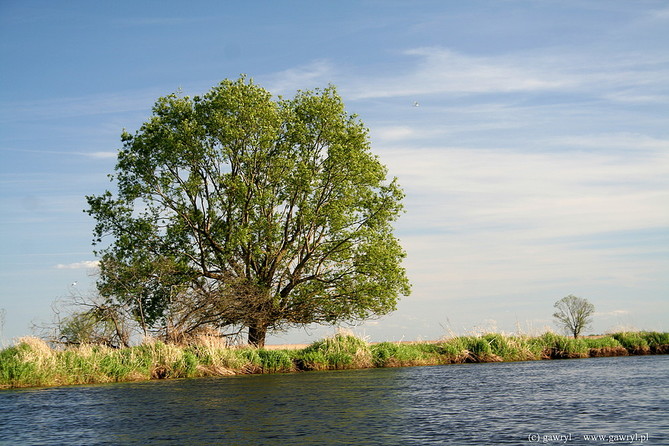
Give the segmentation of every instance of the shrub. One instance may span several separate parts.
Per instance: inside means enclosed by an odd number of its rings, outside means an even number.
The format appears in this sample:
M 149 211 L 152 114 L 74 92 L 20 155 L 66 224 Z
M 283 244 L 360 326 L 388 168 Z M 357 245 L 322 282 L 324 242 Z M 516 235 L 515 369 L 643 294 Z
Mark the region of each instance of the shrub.
M 426 363 L 429 356 L 429 352 L 421 348 L 422 345 L 414 344 L 400 344 L 385 342 L 376 345 L 371 348 L 373 364 L 378 367 L 417 365 Z
M 304 353 L 319 352 L 324 356 L 330 369 L 363 368 L 372 367 L 372 357 L 369 345 L 363 340 L 352 335 L 345 335 L 340 333 L 330 338 L 315 342 L 303 350 Z
M 462 338 L 458 337 L 449 339 L 440 344 L 439 353 L 442 357 L 443 362 L 449 363 L 447 362 L 453 363 L 462 362 L 467 355 L 465 352 L 467 350 L 463 341 Z
M 588 348 L 594 348 L 598 349 L 622 347 L 622 345 L 614 338 L 610 336 L 605 336 L 600 338 L 585 338 L 583 339 L 586 344 Z
M 388 342 L 384 342 L 376 345 L 371 348 L 372 354 L 372 358 L 373 362 L 376 367 L 385 367 L 389 365 L 391 360 L 397 356 L 398 346 L 399 345 Z
M 542 358 L 549 358 L 559 359 L 566 358 L 578 358 L 587 357 L 589 354 L 589 349 L 585 342 L 582 338 L 575 339 L 570 337 L 563 336 L 548 332 L 536 339 L 536 343 L 543 345 Z
M 291 358 L 286 351 L 276 350 L 258 350 L 258 355 L 260 359 L 262 372 L 265 373 L 288 372 L 293 370 L 293 363 Z
M 354 356 L 344 351 L 335 351 L 326 354 L 326 359 L 330 369 L 338 370 L 352 368 L 356 368 L 353 364 Z
M 182 357 L 173 364 L 173 368 L 176 372 L 175 375 L 179 377 L 192 377 L 196 375 L 197 367 L 199 365 L 199 361 L 196 355 L 190 350 L 187 349 L 183 351 Z
M 71 350 L 65 350 L 59 354 L 59 362 L 58 373 L 61 375 L 70 375 L 70 382 L 80 382 L 84 383 L 95 382 L 95 369 L 92 362 L 86 357 L 81 354 L 77 351 Z
M 240 367 L 237 369 L 244 373 L 257 373 L 262 371 L 262 360 L 259 354 L 259 351 L 253 348 L 247 348 L 236 351 L 240 360 Z
M 636 354 L 644 354 L 650 352 L 650 348 L 646 339 L 642 335 L 641 333 L 631 332 L 614 333 L 612 337 L 616 339 L 621 345 L 631 353 Z
M 127 375 L 129 371 L 125 364 L 124 364 L 114 355 L 106 352 L 101 355 L 99 363 L 99 367 L 100 371 L 108 380 L 113 381 L 120 381 Z
M 669 345 L 669 333 L 649 332 L 640 332 L 639 335 L 648 342 L 649 347 L 656 347 L 664 345 Z
M 305 349 L 298 351 L 295 355 L 295 362 L 298 369 L 307 371 L 320 370 L 327 370 L 329 367 L 328 360 L 325 354 L 320 351 L 312 351 Z
M 30 385 L 32 379 L 35 375 L 36 367 L 36 363 L 25 361 L 22 353 L 30 347 L 24 344 L 19 345 L 5 349 L 0 352 L 0 382 L 7 387 L 16 387 L 24 385 Z
M 475 362 L 491 359 L 493 355 L 491 346 L 486 339 L 476 336 L 469 336 L 467 337 L 462 337 L 461 339 L 465 348 L 463 348 L 469 352 L 469 357 L 464 360 L 468 362 L 474 361 Z
M 541 358 L 540 351 L 538 355 L 528 344 L 526 338 L 520 337 L 513 337 L 492 333 L 484 335 L 483 339 L 487 341 L 491 348 L 492 354 L 500 357 L 506 361 L 519 361 Z

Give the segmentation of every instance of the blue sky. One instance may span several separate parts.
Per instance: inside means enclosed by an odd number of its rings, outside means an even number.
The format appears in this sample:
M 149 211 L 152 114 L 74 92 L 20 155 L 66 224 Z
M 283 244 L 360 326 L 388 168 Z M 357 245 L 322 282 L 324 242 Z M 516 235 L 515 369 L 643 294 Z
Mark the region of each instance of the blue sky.
M 373 341 L 427 339 L 489 330 L 536 333 L 552 326 L 553 302 L 571 293 L 586 298 L 597 307 L 592 333 L 631 328 L 669 331 L 669 7 L 665 1 L 336 1 L 177 2 L 171 1 L 61 2 L 0 0 L 0 315 L 4 314 L 0 343 L 30 333 L 31 323 L 49 322 L 54 299 L 93 290 L 92 220 L 84 213 L 85 195 L 101 193 L 110 186 L 106 175 L 112 172 L 123 128 L 133 132 L 147 119 L 156 98 L 180 90 L 189 95 L 202 94 L 223 79 L 246 74 L 273 93 L 290 96 L 297 90 L 336 85 L 350 112 L 358 114 L 370 129 L 373 150 L 406 189 L 406 213 L 397 224 L 397 232 L 407 252 L 406 265 L 414 293 L 401 301 L 396 312 L 353 329 Z M 333 332 L 331 328 L 311 327 L 274 336 L 269 342 L 307 342 Z

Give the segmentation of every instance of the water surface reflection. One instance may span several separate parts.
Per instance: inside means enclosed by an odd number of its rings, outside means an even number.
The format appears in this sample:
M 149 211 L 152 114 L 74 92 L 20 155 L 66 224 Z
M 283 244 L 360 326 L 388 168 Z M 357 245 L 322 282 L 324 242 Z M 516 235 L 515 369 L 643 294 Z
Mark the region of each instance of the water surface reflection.
M 569 444 L 598 444 L 583 439 L 583 434 L 650 433 L 649 445 L 669 442 L 669 356 L 597 358 L 581 360 L 461 365 L 217 378 L 5 391 L 0 393 L 0 444 L 24 444 L 350 444 L 373 445 L 437 444 L 527 444 L 529 439 L 545 440 L 552 434 L 572 434 Z

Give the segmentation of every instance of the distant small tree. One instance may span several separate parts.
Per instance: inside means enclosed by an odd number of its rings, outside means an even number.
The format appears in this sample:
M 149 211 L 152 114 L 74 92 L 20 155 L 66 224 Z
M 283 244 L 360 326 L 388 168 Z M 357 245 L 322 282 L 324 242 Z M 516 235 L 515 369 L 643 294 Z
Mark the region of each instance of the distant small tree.
M 556 319 L 556 323 L 566 331 L 573 335 L 574 338 L 578 338 L 582 330 L 590 325 L 595 308 L 593 304 L 586 299 L 572 295 L 568 295 L 555 303 L 554 306 L 557 310 L 553 315 Z
M 39 336 L 54 345 L 69 345 L 92 344 L 104 345 L 116 348 L 129 347 L 132 335 L 140 332 L 139 324 L 134 318 L 129 308 L 103 298 L 97 293 L 82 293 L 78 291 L 72 290 L 69 296 L 55 300 L 52 304 L 53 318 L 51 322 L 33 324 L 33 331 L 37 332 Z
M 118 342 L 119 340 L 113 322 L 98 311 L 92 310 L 71 314 L 62 320 L 58 329 L 58 342 L 67 345 L 94 344 L 106 345 L 115 347 L 126 346 L 127 342 Z

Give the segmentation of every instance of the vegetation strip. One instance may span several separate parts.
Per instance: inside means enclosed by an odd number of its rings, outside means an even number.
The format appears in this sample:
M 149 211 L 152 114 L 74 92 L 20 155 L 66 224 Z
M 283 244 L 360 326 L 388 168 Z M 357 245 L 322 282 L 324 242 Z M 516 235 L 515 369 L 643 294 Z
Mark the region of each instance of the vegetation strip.
M 387 342 L 372 345 L 355 336 L 340 334 L 314 343 L 300 350 L 273 350 L 249 348 L 227 348 L 216 338 L 202 337 L 191 345 L 181 346 L 154 341 L 128 348 L 116 349 L 98 345 L 84 345 L 54 350 L 39 338 L 21 338 L 16 345 L 0 351 L 0 389 L 10 388 L 100 383 L 246 374 L 409 366 L 480 362 L 521 361 L 531 360 L 655 354 L 669 354 L 669 333 L 647 332 L 627 332 L 598 337 L 580 338 L 576 339 L 549 333 L 536 337 L 495 334 L 456 337 L 438 342 L 397 343 Z

